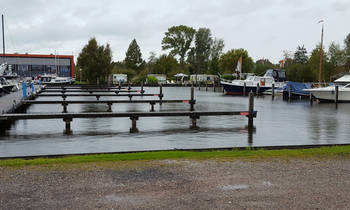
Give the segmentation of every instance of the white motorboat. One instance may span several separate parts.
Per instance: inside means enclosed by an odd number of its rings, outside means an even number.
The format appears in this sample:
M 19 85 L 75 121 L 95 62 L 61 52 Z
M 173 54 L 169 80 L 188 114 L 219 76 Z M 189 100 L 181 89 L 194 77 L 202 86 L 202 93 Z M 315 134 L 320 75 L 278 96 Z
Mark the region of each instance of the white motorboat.
M 337 86 L 330 86 L 326 87 L 317 88 L 307 89 L 303 89 L 308 92 L 309 92 L 317 99 L 324 102 L 334 102 L 335 100 L 336 95 L 335 92 L 335 87 Z M 348 85 L 342 86 L 338 86 L 338 102 L 350 102 L 350 83 L 346 84 Z
M 67 77 L 59 77 L 55 75 L 42 75 L 44 76 L 40 76 L 39 80 L 40 84 L 50 85 L 54 85 L 69 84 L 72 82 L 71 78 Z

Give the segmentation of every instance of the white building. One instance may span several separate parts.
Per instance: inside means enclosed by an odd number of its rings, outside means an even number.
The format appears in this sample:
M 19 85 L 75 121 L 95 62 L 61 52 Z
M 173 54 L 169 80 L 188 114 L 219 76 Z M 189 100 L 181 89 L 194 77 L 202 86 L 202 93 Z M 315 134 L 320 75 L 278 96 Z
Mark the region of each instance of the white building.
M 112 81 L 113 79 L 113 84 L 119 84 L 119 82 L 122 83 L 126 83 L 127 81 L 127 74 L 113 74 Z

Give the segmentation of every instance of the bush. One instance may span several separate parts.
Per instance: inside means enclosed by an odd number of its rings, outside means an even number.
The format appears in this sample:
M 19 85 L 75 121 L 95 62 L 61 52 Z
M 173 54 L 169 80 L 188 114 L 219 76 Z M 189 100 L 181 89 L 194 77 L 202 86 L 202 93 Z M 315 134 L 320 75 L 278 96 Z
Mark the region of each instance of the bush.
M 158 83 L 158 79 L 154 76 L 148 76 L 147 79 L 147 84 L 152 85 L 157 85 Z

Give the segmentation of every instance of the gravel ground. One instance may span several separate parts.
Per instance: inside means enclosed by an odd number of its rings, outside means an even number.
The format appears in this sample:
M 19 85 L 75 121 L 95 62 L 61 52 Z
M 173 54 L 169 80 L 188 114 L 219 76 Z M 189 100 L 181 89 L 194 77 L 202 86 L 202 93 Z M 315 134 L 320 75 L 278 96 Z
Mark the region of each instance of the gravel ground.
M 350 209 L 350 158 L 331 158 L 329 159 L 295 159 L 281 160 L 277 159 L 259 160 L 186 160 L 138 161 L 58 165 L 48 166 L 0 167 L 0 209 L 162 209 L 282 209 Z

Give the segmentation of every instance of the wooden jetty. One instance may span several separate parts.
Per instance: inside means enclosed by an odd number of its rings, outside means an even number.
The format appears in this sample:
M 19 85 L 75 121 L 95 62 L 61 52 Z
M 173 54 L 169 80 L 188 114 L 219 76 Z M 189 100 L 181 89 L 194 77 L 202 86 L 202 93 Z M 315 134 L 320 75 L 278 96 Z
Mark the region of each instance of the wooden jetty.
M 33 119 L 62 119 L 66 123 L 64 134 L 71 134 L 72 132 L 70 125 L 74 117 L 75 118 L 105 118 L 110 117 L 114 118 L 127 117 L 132 121 L 132 125 L 130 129 L 130 133 L 138 132 L 136 125 L 136 121 L 141 117 L 164 117 L 185 116 L 190 117 L 192 123 L 190 127 L 192 129 L 198 129 L 197 120 L 202 116 L 210 116 L 233 115 L 237 115 L 246 116 L 248 119 L 248 130 L 251 131 L 253 130 L 253 118 L 257 116 L 257 111 L 254 111 L 254 94 L 250 92 L 249 97 L 249 109 L 246 111 L 206 111 L 187 111 L 165 112 L 135 112 L 115 113 L 111 112 L 87 113 L 52 113 L 30 114 L 4 114 L 0 115 L 0 121 L 18 120 Z M 191 89 L 191 99 L 193 99 L 193 86 Z M 36 102 L 26 102 L 29 103 L 39 103 L 41 102 Z M 161 102 L 159 99 L 159 103 Z
M 154 105 L 158 103 L 158 104 L 163 103 L 185 103 L 190 104 L 190 111 L 194 111 L 194 105 L 196 101 L 192 99 L 188 100 L 95 100 L 97 101 L 75 100 L 69 101 L 65 100 L 59 101 L 61 100 L 55 101 L 51 101 L 47 100 L 43 101 L 43 100 L 38 101 L 34 100 L 23 100 L 22 102 L 25 104 L 61 104 L 63 108 L 63 113 L 67 113 L 68 111 L 67 106 L 70 104 L 106 104 L 108 107 L 107 112 L 112 112 L 112 106 L 113 104 L 126 103 L 147 103 L 151 105 L 151 107 L 150 111 L 152 112 L 156 111 L 154 109 Z

